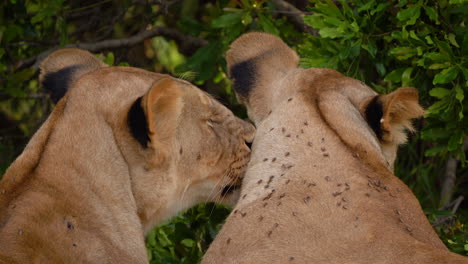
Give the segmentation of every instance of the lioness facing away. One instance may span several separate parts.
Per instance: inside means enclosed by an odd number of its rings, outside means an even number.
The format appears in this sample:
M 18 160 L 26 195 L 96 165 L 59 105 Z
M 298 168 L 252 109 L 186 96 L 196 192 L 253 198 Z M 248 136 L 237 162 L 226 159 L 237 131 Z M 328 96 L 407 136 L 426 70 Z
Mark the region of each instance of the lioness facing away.
M 419 105 L 417 91 L 413 88 L 401 88 L 387 95 L 379 95 L 359 81 L 347 77 L 331 69 L 301 69 L 297 67 L 298 58 L 294 51 L 276 37 L 262 33 L 249 33 L 234 42 L 227 54 L 228 67 L 238 97 L 247 107 L 249 116 L 257 125 L 257 132 L 252 148 L 252 155 L 242 187 L 241 198 L 205 256 L 203 263 L 390 263 L 468 263 L 468 259 L 448 251 L 428 222 L 417 200 L 408 187 L 393 175 L 393 165 L 398 145 L 406 140 L 404 129 L 411 129 L 410 119 L 420 116 L 424 113 Z
M 8 169 L 0 183 L 0 263 L 148 263 L 143 234 L 156 224 L 197 203 L 211 201 L 234 203 L 239 195 L 237 190 L 251 153 L 245 143 L 253 138 L 254 126 L 237 118 L 226 108 L 190 83 L 164 75 L 128 67 L 109 67 L 87 52 L 75 49 L 65 49 L 53 53 L 42 63 L 41 80 L 44 86 L 59 92 L 70 86 L 70 90 L 58 103 L 50 116 L 33 137 L 23 152 Z

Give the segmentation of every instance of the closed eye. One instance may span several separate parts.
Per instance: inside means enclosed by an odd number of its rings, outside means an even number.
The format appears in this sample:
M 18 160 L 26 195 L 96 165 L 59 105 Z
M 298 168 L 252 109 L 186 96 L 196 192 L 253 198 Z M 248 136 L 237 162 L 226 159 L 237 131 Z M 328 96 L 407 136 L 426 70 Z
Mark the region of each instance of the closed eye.
M 218 116 L 213 116 L 209 118 L 208 118 L 207 122 L 213 124 L 221 124 L 222 122 Z
M 212 123 L 215 123 L 211 120 L 209 120 L 208 119 L 207 124 L 210 128 L 214 128 L 214 124 Z

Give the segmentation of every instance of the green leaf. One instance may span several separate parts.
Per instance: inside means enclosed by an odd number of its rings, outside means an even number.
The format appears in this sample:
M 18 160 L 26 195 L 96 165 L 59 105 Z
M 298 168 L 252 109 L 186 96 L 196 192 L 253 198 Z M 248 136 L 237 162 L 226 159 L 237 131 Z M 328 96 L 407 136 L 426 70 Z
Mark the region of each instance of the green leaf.
M 323 28 L 319 30 L 319 33 L 321 37 L 326 38 L 330 38 L 332 39 L 343 36 L 344 31 L 338 28 L 333 28 L 329 27 L 327 28 Z
M 405 69 L 401 76 L 402 84 L 402 86 L 410 86 L 411 80 L 412 82 L 411 75 L 414 68 L 410 67 Z
M 429 213 L 439 216 L 453 216 L 455 215 L 451 212 L 447 210 L 433 209 L 427 209 L 425 210 L 428 214 Z
M 183 239 L 180 243 L 185 246 L 189 248 L 191 248 L 195 245 L 195 241 L 194 241 L 191 239 Z
M 417 50 L 413 49 L 415 48 L 407 47 L 398 47 L 391 50 L 390 49 L 390 54 L 395 56 L 398 60 L 405 60 L 417 54 Z
M 460 88 L 461 87 L 457 85 L 455 88 L 456 94 L 456 99 L 460 102 L 462 103 L 464 98 L 464 93 L 462 89 Z
M 438 113 L 442 110 L 446 108 L 447 108 L 447 103 L 444 101 L 438 101 L 433 104 L 427 109 L 427 113 L 433 114 L 437 114 Z
M 279 35 L 279 31 L 273 23 L 269 18 L 261 14 L 258 14 L 259 18 L 259 23 L 265 32 L 278 36 Z
M 449 44 L 449 43 L 445 41 L 441 41 L 435 38 L 434 40 L 438 47 L 441 53 L 445 55 L 446 56 L 453 57 L 453 53 L 452 49 Z
M 445 88 L 437 87 L 435 88 L 434 88 L 429 91 L 429 95 L 436 98 L 441 99 L 445 97 L 451 93 L 451 91 Z
M 436 75 L 435 76 L 433 80 L 433 84 L 441 84 L 448 83 L 455 79 L 457 77 L 458 73 L 459 72 L 458 67 L 454 66 L 451 67 L 443 70 L 441 72 Z
M 312 27 L 312 28 L 319 29 L 326 27 L 323 17 L 318 15 L 306 15 L 308 16 L 304 16 L 304 23 Z
M 368 51 L 371 56 L 371 57 L 375 58 L 375 56 L 377 53 L 377 47 L 374 41 L 370 41 L 366 44 L 368 45 L 361 45 L 362 48 Z
M 424 58 L 427 58 L 435 62 L 443 62 L 447 61 L 447 57 L 442 54 L 438 52 L 431 52 L 424 54 Z
M 246 26 L 247 25 L 251 24 L 252 20 L 253 20 L 251 14 L 249 12 L 245 12 L 245 13 L 242 17 L 242 21 L 241 19 L 242 24 Z
M 430 45 L 433 45 L 434 43 L 429 35 L 425 37 L 426 43 Z
M 401 76 L 404 71 L 405 71 L 405 68 L 401 68 L 394 70 L 387 75 L 384 79 L 385 81 L 389 81 L 397 83 L 401 82 Z
M 367 1 L 367 3 L 362 6 L 361 7 L 357 9 L 358 13 L 371 9 L 374 5 L 375 4 L 375 0 L 370 0 L 372 1 Z
M 149 231 L 146 237 L 147 241 L 148 244 L 154 247 L 155 245 L 156 247 L 156 240 L 155 235 L 156 237 L 156 233 L 155 229 L 151 229 L 153 230 Z
M 439 18 L 436 9 L 430 6 L 423 6 L 424 10 L 427 16 L 438 25 L 440 24 Z
M 440 153 L 445 152 L 447 149 L 445 145 L 438 145 L 440 146 L 436 146 L 429 149 L 424 152 L 424 155 L 428 157 L 433 157 L 439 154 Z
M 153 257 L 152 250 L 149 248 L 145 249 L 147 250 L 148 262 L 150 262 L 150 264 Z
M 414 39 L 416 40 L 420 40 L 420 39 L 416 34 L 414 30 L 410 30 L 409 32 L 409 36 Z
M 386 72 L 386 69 L 383 63 L 377 63 L 375 64 L 376 68 L 376 69 L 378 73 L 381 77 L 385 76 Z
M 403 25 L 414 25 L 417 19 L 419 18 L 420 14 L 420 7 L 409 7 L 411 8 L 404 9 L 397 13 L 397 19 L 403 22 L 407 22 Z
M 114 64 L 114 60 L 115 60 L 113 52 L 109 52 L 107 55 L 107 56 L 104 57 L 103 62 L 110 66 L 113 66 Z
M 461 131 L 457 131 L 454 133 L 452 133 L 452 135 L 449 140 L 447 147 L 448 150 L 451 151 L 457 150 L 463 143 L 463 132 Z
M 326 18 L 322 18 L 325 23 L 329 25 L 337 26 L 341 26 L 343 23 L 347 23 L 346 22 L 335 17 L 324 17 Z
M 434 140 L 448 139 L 449 135 L 450 136 L 447 132 L 447 129 L 445 128 L 435 127 L 437 128 L 431 128 L 427 129 L 427 128 L 422 131 L 421 134 L 422 139 L 427 140 L 431 140 L 436 141 Z
M 389 2 L 386 3 L 381 3 L 375 8 L 371 10 L 370 14 L 373 15 L 376 13 L 377 13 L 383 10 L 392 4 Z
M 436 63 L 432 64 L 427 68 L 432 69 L 443 69 L 447 68 L 451 66 L 451 63 L 450 62 L 447 62 L 443 63 Z
M 231 13 L 225 14 L 213 20 L 211 24 L 213 28 L 225 28 L 236 24 L 241 23 L 242 18 L 243 14 L 242 12 L 233 12 L 235 13 Z
M 460 47 L 457 42 L 455 38 L 455 35 L 453 33 L 449 33 L 447 37 L 450 43 L 454 46 L 458 48 Z
M 165 231 L 161 228 L 159 228 L 157 234 L 158 240 L 160 245 L 164 247 L 168 246 L 173 244 L 173 243 L 168 237 Z
M 461 70 L 463 74 L 464 79 L 468 82 L 468 68 L 466 68 L 462 66 L 461 69 Z M 466 86 L 468 86 L 467 84 Z
M 464 91 L 459 87 L 461 86 L 457 85 L 455 87 L 455 93 L 456 91 L 455 97 L 460 103 L 463 106 L 464 94 Z M 463 112 L 463 108 L 464 107 L 462 107 L 458 114 L 459 116 L 459 120 L 462 120 L 464 116 Z
M 464 246 L 464 250 L 467 251 L 468 251 L 468 244 L 465 244 Z

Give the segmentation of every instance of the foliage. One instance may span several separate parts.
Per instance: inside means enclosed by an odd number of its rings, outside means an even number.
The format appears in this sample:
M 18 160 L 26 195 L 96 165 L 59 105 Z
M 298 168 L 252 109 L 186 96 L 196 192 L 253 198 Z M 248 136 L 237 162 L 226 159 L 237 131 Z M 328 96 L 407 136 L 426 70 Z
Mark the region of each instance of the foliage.
M 230 211 L 226 208 L 219 205 L 211 204 L 197 206 L 191 209 L 183 215 L 180 215 L 171 220 L 168 224 L 163 225 L 154 229 L 148 233 L 147 238 L 148 256 L 151 264 L 185 263 L 189 264 L 198 262 L 214 238 Z
M 146 29 L 157 27 L 165 27 L 176 31 L 183 35 L 206 41 L 206 45 L 196 48 L 186 41 L 168 36 L 157 36 L 132 47 L 103 49 L 100 55 L 108 65 L 128 65 L 171 74 L 188 79 L 224 103 L 239 116 L 245 117 L 244 109 L 237 103 L 227 76 L 224 55 L 232 41 L 245 32 L 262 31 L 277 35 L 300 53 L 302 67 L 329 67 L 365 82 L 381 93 L 387 93 L 401 86 L 414 86 L 419 89 L 422 103 L 427 107 L 426 119 L 417 123 L 418 131 L 423 127 L 421 134 L 416 134 L 401 151 L 396 166 L 396 173 L 412 188 L 432 222 L 440 222 L 440 218 L 451 216 L 451 220 L 435 227 L 450 250 L 463 254 L 468 252 L 467 226 L 468 212 L 464 207 L 454 213 L 441 206 L 446 203 L 441 198 L 440 183 L 446 159 L 452 156 L 465 164 L 466 160 L 463 144 L 468 128 L 466 94 L 468 94 L 468 34 L 467 29 L 468 5 L 465 0 L 368 0 L 329 0 L 293 1 L 301 9 L 308 3 L 311 7 L 304 19 L 305 23 L 318 31 L 318 36 L 301 33 L 284 15 L 292 13 L 278 10 L 273 1 L 225 0 L 208 1 L 190 0 L 177 1 L 85 0 L 5 0 L 0 9 L 0 175 L 20 152 L 28 139 L 49 114 L 53 106 L 39 84 L 35 56 L 46 50 L 72 43 L 91 43 L 109 39 L 129 38 Z M 198 262 L 229 212 L 225 207 L 209 204 L 195 207 L 151 231 L 147 237 L 148 255 L 152 263 L 194 263 Z M 467 197 L 468 169 L 459 166 L 456 194 Z
M 443 174 L 440 168 L 447 155 L 458 157 L 464 165 L 466 161 L 463 143 L 468 131 L 468 105 L 464 95 L 468 93 L 468 29 L 465 24 L 468 11 L 468 1 L 426 1 L 422 0 L 380 1 L 376 0 L 364 1 L 359 0 L 347 1 L 312 0 L 313 5 L 312 14 L 305 17 L 305 23 L 318 30 L 320 36 L 308 36 L 304 44 L 300 46 L 303 67 L 324 67 L 333 68 L 347 75 L 361 80 L 370 85 L 378 92 L 387 93 L 401 86 L 413 86 L 418 88 L 423 104 L 428 105 L 421 136 L 417 136 L 399 156 L 396 172 L 410 186 L 434 220 L 445 211 L 436 210 L 445 203 L 441 198 L 437 187 L 438 175 Z M 448 247 L 462 254 L 468 246 L 468 237 L 462 232 L 467 228 L 458 221 L 457 228 L 438 228 Z M 451 233 L 457 240 L 444 235 Z M 459 193 L 466 195 L 460 188 Z M 430 141 L 422 144 L 421 140 Z
M 311 10 L 314 14 L 305 17 L 306 23 L 319 30 L 320 37 L 309 37 L 307 42 L 302 46 L 301 51 L 304 55 L 303 66 L 328 67 L 333 68 L 371 84 L 377 91 L 388 92 L 400 86 L 415 86 L 419 89 L 424 101 L 428 100 L 432 104 L 427 110 L 427 121 L 422 135 L 424 140 L 435 141 L 436 145 L 425 152 L 427 156 L 441 155 L 451 151 L 454 155 L 460 155 L 460 160 L 465 161 L 465 154 L 462 148 L 464 135 L 468 132 L 467 106 L 463 94 L 468 91 L 468 29 L 464 24 L 468 10 L 468 5 L 457 1 L 377 1 L 339 1 L 340 8 L 332 2 L 317 0 Z M 432 96 L 435 100 L 429 100 L 428 95 Z M 447 128 L 452 133 L 446 133 Z

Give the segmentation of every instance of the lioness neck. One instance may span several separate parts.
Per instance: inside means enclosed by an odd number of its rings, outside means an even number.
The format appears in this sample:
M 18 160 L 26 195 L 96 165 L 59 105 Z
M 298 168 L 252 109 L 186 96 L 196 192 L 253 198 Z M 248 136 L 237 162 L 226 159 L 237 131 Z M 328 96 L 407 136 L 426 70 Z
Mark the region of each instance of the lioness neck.
M 325 230 L 334 230 L 348 225 L 350 221 L 355 221 L 356 228 L 365 228 L 359 224 L 371 217 L 377 219 L 390 217 L 396 220 L 391 232 L 400 232 L 404 235 L 410 235 L 423 242 L 428 243 L 440 248 L 445 248 L 421 213 L 404 209 L 418 207 L 418 202 L 405 185 L 385 167 L 374 167 L 375 163 L 367 161 L 367 157 L 359 157 L 343 144 L 338 136 L 320 117 L 315 109 L 301 109 L 306 103 L 295 103 L 295 101 L 304 99 L 298 96 L 292 96 L 278 105 L 275 110 L 258 125 L 256 139 L 253 146 L 251 161 L 245 177 L 240 200 L 234 211 L 243 217 L 255 208 L 276 206 L 279 210 L 264 209 L 270 212 L 274 211 L 280 214 L 302 214 L 301 219 L 306 219 L 310 226 L 319 225 Z M 260 221 L 272 214 L 255 212 Z M 367 231 L 361 234 L 376 235 L 371 227 L 366 227 Z M 343 232 L 335 232 L 343 235 L 349 230 L 344 227 Z M 369 212 L 365 216 L 359 212 Z M 371 236 L 363 239 L 372 240 Z M 285 210 L 281 206 L 291 208 Z

